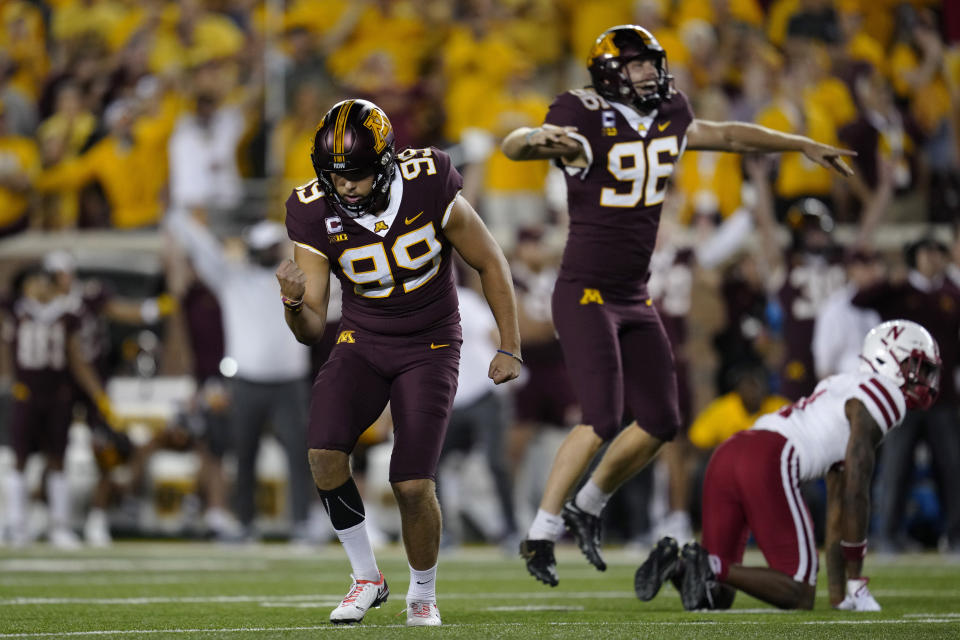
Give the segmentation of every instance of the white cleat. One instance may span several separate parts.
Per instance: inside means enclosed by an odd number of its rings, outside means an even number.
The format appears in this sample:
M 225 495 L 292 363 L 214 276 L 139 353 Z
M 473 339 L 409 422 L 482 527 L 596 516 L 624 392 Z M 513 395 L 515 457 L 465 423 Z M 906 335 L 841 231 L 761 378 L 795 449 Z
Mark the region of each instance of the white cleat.
M 62 550 L 76 550 L 82 548 L 82 543 L 79 537 L 70 529 L 63 527 L 57 527 L 50 530 L 48 538 L 51 545 L 56 548 Z
M 435 602 L 423 601 L 412 601 L 407 603 L 406 611 L 407 615 L 406 626 L 441 626 L 441 619 L 438 608 Z
M 109 524 L 105 512 L 98 510 L 94 510 L 89 513 L 84 526 L 83 533 L 85 542 L 92 547 L 99 548 L 104 548 L 109 547 L 112 543 L 112 539 L 109 528 Z
M 349 592 L 337 607 L 330 613 L 330 622 L 336 624 L 360 623 L 368 610 L 375 607 L 379 608 L 388 598 L 389 588 L 381 572 L 379 582 L 363 580 L 357 580 L 352 574 L 353 583 Z

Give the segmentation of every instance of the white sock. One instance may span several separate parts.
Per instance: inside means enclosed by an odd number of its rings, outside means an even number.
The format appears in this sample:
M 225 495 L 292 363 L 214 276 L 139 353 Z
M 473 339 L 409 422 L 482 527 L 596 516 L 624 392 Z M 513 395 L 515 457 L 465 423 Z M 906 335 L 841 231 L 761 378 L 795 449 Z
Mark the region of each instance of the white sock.
M 107 524 L 107 516 L 106 511 L 100 508 L 91 508 L 87 514 L 86 523 L 94 523 L 98 526 Z
M 555 541 L 559 539 L 565 530 L 565 526 L 562 517 L 557 514 L 552 514 L 542 509 L 538 509 L 536 516 L 528 531 L 527 539 L 536 540 L 546 540 Z
M 26 514 L 27 492 L 23 474 L 12 469 L 6 476 L 4 486 L 6 506 L 5 513 L 7 526 L 15 536 L 26 535 Z
M 336 530 L 337 535 L 350 561 L 354 578 L 358 580 L 367 580 L 376 582 L 380 581 L 380 574 L 370 542 L 367 534 L 365 521 L 345 530 Z
M 410 566 L 410 582 L 406 599 L 407 603 L 414 601 L 427 601 L 436 604 L 436 582 L 437 564 L 431 568 L 423 571 L 419 571 Z
M 51 471 L 47 477 L 46 486 L 48 497 L 51 522 L 51 528 L 70 528 L 70 501 L 69 488 L 65 474 L 61 471 Z
M 592 480 L 588 480 L 576 495 L 574 501 L 577 507 L 590 514 L 599 517 L 613 493 L 603 492 Z

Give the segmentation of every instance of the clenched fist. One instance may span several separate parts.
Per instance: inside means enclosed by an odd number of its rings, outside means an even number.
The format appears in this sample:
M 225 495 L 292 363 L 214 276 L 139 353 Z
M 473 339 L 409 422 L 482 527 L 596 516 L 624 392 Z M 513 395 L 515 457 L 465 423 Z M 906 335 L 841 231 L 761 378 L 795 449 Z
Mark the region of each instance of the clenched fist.
M 282 296 L 292 300 L 301 300 L 305 293 L 306 276 L 296 263 L 290 259 L 286 259 L 278 268 L 276 272 L 276 276 L 279 282 Z

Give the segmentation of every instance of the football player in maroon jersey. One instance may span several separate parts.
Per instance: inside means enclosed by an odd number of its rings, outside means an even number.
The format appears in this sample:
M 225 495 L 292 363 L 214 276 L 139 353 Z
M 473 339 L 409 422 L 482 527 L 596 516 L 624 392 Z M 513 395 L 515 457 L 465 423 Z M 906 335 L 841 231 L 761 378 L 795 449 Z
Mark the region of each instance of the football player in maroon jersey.
M 331 272 L 342 284 L 342 316 L 334 349 L 316 377 L 312 393 L 308 437 L 309 461 L 320 495 L 353 567 L 353 586 L 331 616 L 333 623 L 360 622 L 369 608 L 385 602 L 389 588 L 377 566 L 365 529 L 363 504 L 350 472 L 349 456 L 360 434 L 373 423 L 389 400 L 394 423 L 394 442 L 389 475 L 402 517 L 402 534 L 410 569 L 410 586 L 407 595 L 407 625 L 439 625 L 435 587 L 441 520 L 435 489 L 436 468 L 457 384 L 461 334 L 451 252 L 455 249 L 477 272 L 500 334 L 500 348 L 493 355 L 487 374 L 497 384 L 516 378 L 522 363 L 515 297 L 505 257 L 470 204 L 460 195 L 462 179 L 446 154 L 434 148 L 394 150 L 394 131 L 384 111 L 365 100 L 345 100 L 333 106 L 322 119 L 315 135 L 312 159 L 318 178 L 296 189 L 287 201 L 287 230 L 295 245 L 294 260 L 283 263 L 277 272 L 289 327 L 302 343 L 316 343 L 324 333 Z
M 17 547 L 28 542 L 26 528 L 27 490 L 24 473 L 28 457 L 34 453 L 44 453 L 49 473 L 45 477 L 50 510 L 49 542 L 55 546 L 68 549 L 79 547 L 80 541 L 70 527 L 70 494 L 63 468 L 74 399 L 73 381 L 93 399 L 94 406 L 108 424 L 114 420 L 110 404 L 97 373 L 85 358 L 79 330 L 80 320 L 71 310 L 65 298 L 58 296 L 49 273 L 39 266 L 30 267 L 17 278 L 15 297 L 9 307 L 0 310 L 3 342 L 0 357 L 7 361 L 15 376 L 12 389 L 14 402 L 10 423 L 10 435 L 15 457 L 15 466 L 4 480 L 6 521 L 10 541 Z
M 655 241 L 667 183 L 684 149 L 748 152 L 796 151 L 844 176 L 853 174 L 843 158 L 854 153 L 805 138 L 742 122 L 714 122 L 695 119 L 686 96 L 672 86 L 665 51 L 650 32 L 636 25 L 620 25 L 601 33 L 588 57 L 593 86 L 564 92 L 555 99 L 542 126 L 513 130 L 502 142 L 503 153 L 515 160 L 554 159 L 565 173 L 570 217 L 569 235 L 553 300 L 553 316 L 572 379 L 576 380 L 584 421 L 572 430 L 556 457 L 540 509 L 520 550 L 532 575 L 548 585 L 558 584 L 553 548 L 565 527 L 571 529 L 588 560 L 602 571 L 606 566 L 600 554 L 600 514 L 609 497 L 623 482 L 644 467 L 665 442 L 672 440 L 680 424 L 675 367 L 663 326 L 646 289 L 649 261 Z M 588 482 L 571 501 L 567 497 L 602 445 L 611 443 Z M 621 430 L 624 404 L 636 420 Z

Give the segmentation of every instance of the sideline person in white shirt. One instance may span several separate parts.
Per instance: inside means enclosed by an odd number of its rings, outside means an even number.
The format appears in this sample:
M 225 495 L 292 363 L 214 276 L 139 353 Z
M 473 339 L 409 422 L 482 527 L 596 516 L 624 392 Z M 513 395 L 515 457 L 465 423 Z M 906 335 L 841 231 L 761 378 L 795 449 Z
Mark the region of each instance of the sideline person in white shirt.
M 255 467 L 261 436 L 268 423 L 285 450 L 289 472 L 289 492 L 294 538 L 306 535 L 312 481 L 304 452 L 309 398 L 309 349 L 298 342 L 288 329 L 277 303 L 279 288 L 274 272 L 284 256 L 287 238 L 284 226 L 272 221 L 262 221 L 247 229 L 243 236 L 247 254 L 243 259 L 231 260 L 221 242 L 205 227 L 184 210 L 174 210 L 168 215 L 167 228 L 189 256 L 198 275 L 217 297 L 222 310 L 225 346 L 221 372 L 229 381 L 231 396 L 231 423 L 237 463 L 236 491 L 237 497 L 237 515 L 248 537 L 256 538 L 253 528 L 255 513 Z

